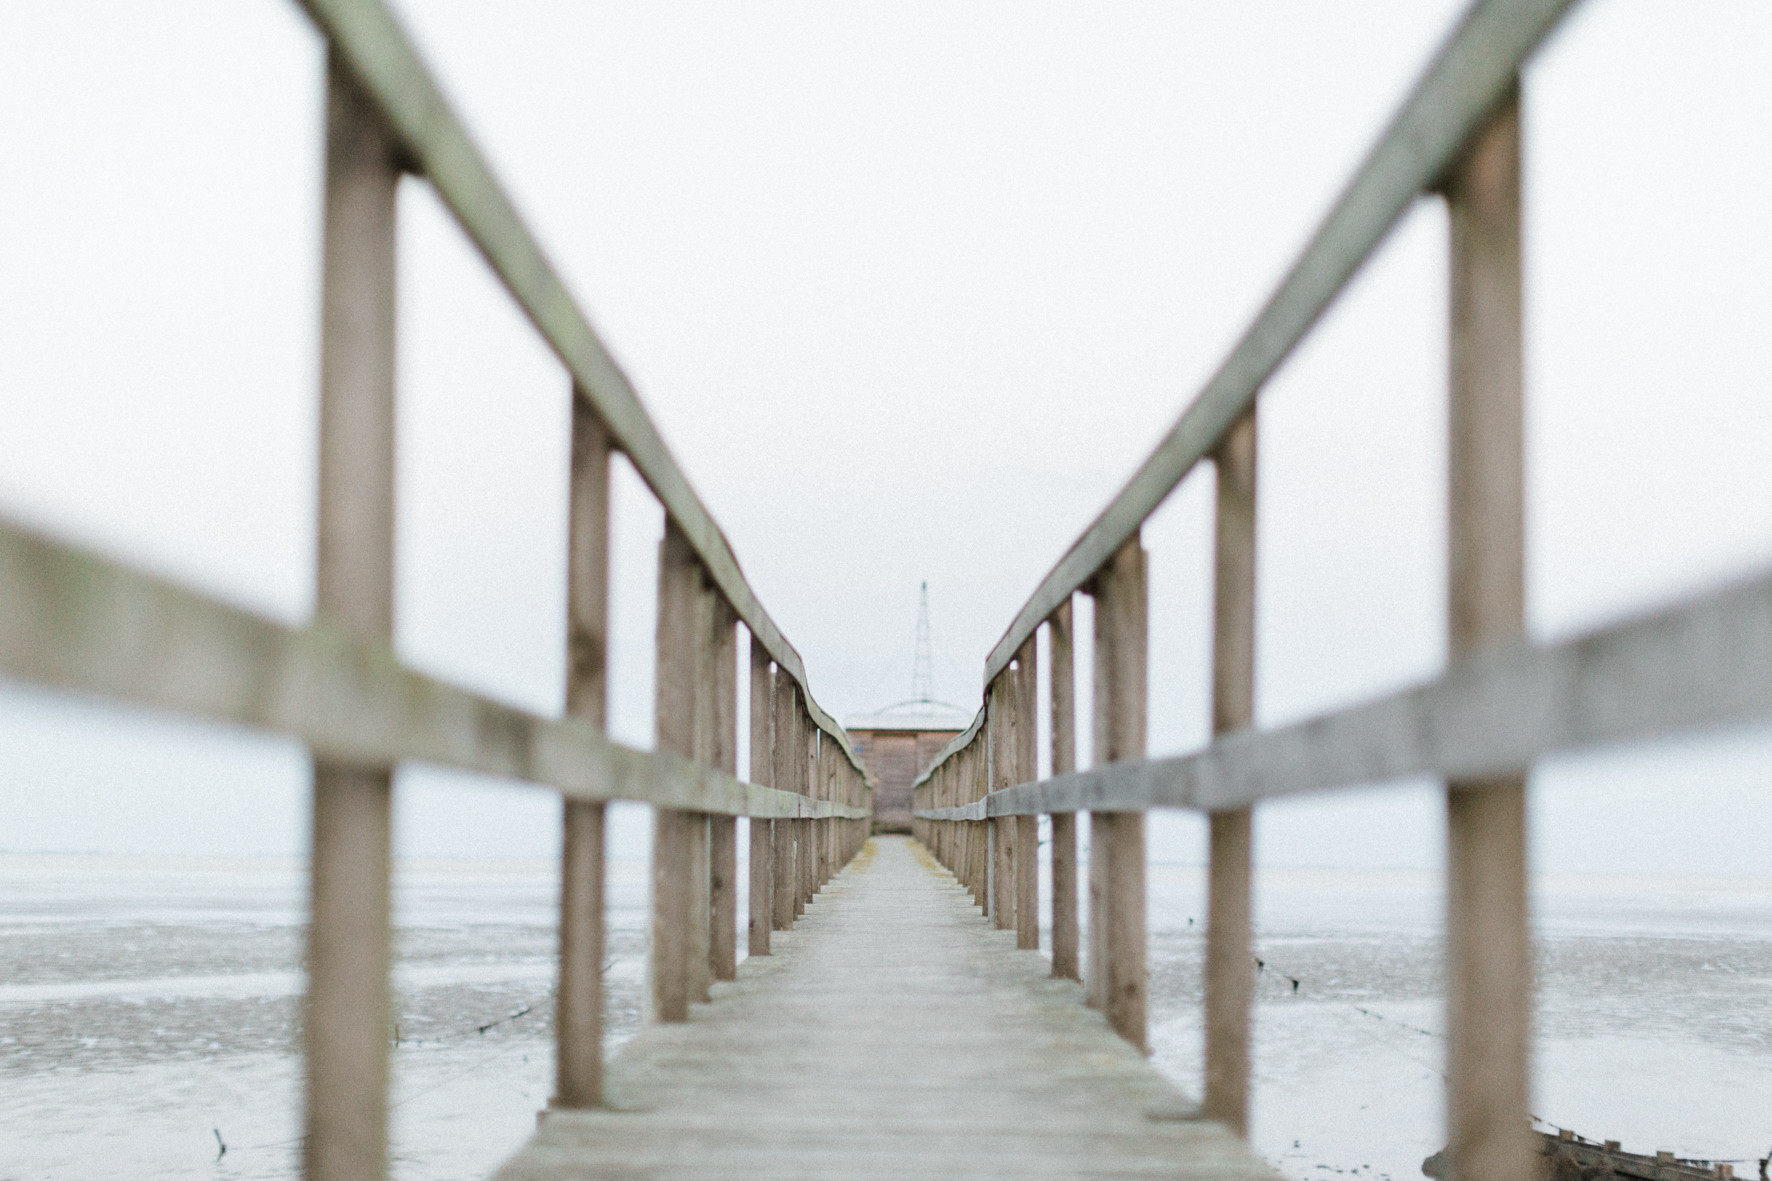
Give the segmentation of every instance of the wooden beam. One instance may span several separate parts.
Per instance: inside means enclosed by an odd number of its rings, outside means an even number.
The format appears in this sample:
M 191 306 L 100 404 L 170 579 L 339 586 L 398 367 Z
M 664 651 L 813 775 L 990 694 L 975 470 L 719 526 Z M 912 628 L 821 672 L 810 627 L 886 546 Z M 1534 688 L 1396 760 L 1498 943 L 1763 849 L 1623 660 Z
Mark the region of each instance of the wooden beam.
M 693 550 L 669 518 L 659 548 L 657 604 L 655 696 L 655 740 L 658 747 L 692 758 L 696 752 L 696 603 L 701 575 Z M 652 865 L 652 906 L 650 947 L 650 1016 L 663 1023 L 686 1022 L 692 993 L 690 927 L 696 923 L 692 879 L 695 844 L 691 825 L 700 814 L 659 807 L 654 814 Z M 705 913 L 698 925 L 705 931 Z
M 1038 834 L 1038 817 L 1030 815 L 1012 819 L 1015 846 L 1013 860 L 1017 945 L 1019 949 L 1037 951 L 1039 947 Z M 1021 650 L 1013 668 L 1015 719 L 1013 731 L 1016 783 L 1037 780 L 1037 645 L 1031 637 Z
M 710 915 L 709 962 L 714 980 L 729 981 L 736 978 L 737 958 L 737 871 L 736 820 L 729 815 L 709 814 Z M 737 616 L 716 591 L 713 646 L 714 724 L 712 762 L 719 771 L 737 774 Z
M 1092 811 L 1091 891 L 1099 890 L 1100 937 L 1096 997 L 1112 1028 L 1142 1052 L 1146 1049 L 1147 1019 L 1145 852 L 1144 816 L 1139 812 Z M 1147 603 L 1145 554 L 1136 536 L 1121 547 L 1094 580 L 1095 614 L 1095 759 L 1101 764 L 1144 757 L 1147 716 Z
M 798 781 L 798 755 L 799 741 L 797 721 L 800 690 L 795 681 L 779 673 L 775 679 L 774 716 L 774 781 L 782 790 L 794 791 Z M 774 930 L 790 930 L 795 916 L 796 872 L 796 825 L 791 821 L 785 820 L 773 825 L 774 846 L 772 856 L 775 876 L 772 890 Z
M 1055 977 L 1080 980 L 1077 839 L 1076 813 L 1055 811 L 1051 814 L 1051 889 L 1052 970 Z M 1065 599 L 1048 620 L 1050 679 L 1050 718 L 1049 733 L 1051 768 L 1054 775 L 1074 772 L 1076 712 L 1071 600 Z
M 748 876 L 748 951 L 751 956 L 771 955 L 771 940 L 774 874 L 772 821 L 752 818 L 750 825 Z M 773 664 L 765 648 L 753 638 L 750 643 L 750 777 L 754 783 L 773 783 L 774 759 L 773 745 L 775 685 Z
M 1254 983 L 1252 931 L 1252 809 L 1246 806 L 1209 814 L 1208 926 L 1204 987 L 1205 1021 L 1205 1080 L 1202 1113 L 1247 1137 L 1251 1007 Z M 1254 715 L 1257 422 L 1254 406 L 1228 434 L 1215 457 L 1216 479 L 1212 726 L 1215 735 L 1252 726 Z
M 556 993 L 556 1086 L 550 1107 L 593 1108 L 602 1102 L 603 961 L 605 946 L 605 804 L 599 801 L 564 800 L 558 985 Z M 566 714 L 600 729 L 606 725 L 608 605 L 610 439 L 595 411 L 583 399 L 573 398 L 569 519 Z
M 1517 86 L 1451 170 L 1446 188 L 1450 232 L 1449 529 L 1449 640 L 1451 653 L 1461 656 L 1496 642 L 1518 641 L 1524 634 L 1524 565 L 1520 137 L 1520 113 Z M 1525 769 L 1523 765 L 1502 774 L 1447 783 L 1447 1017 L 1448 1135 L 1451 1169 L 1463 1181 L 1508 1181 L 1529 1175 L 1536 1164 L 1529 1114 L 1531 962 L 1527 901 Z
M 396 197 L 399 176 L 398 143 L 338 56 L 328 55 L 326 91 L 326 138 L 321 323 L 317 611 L 348 634 L 387 643 L 393 626 L 394 529 Z M 385 761 L 345 761 L 316 755 L 313 771 L 307 978 L 303 1027 L 305 1078 L 303 1172 L 308 1181 L 380 1181 L 386 1166 L 390 985 L 391 765 Z
M 327 761 L 369 765 L 407 760 L 437 764 L 551 789 L 574 799 L 601 801 L 620 799 L 675 808 L 768 818 L 825 815 L 866 817 L 869 809 L 814 802 L 773 788 L 751 785 L 672 753 L 639 751 L 610 741 L 598 728 L 571 718 L 550 720 L 402 667 L 387 640 L 357 635 L 325 617 L 294 629 L 0 519 L 0 675 L 52 689 L 83 693 L 108 701 L 295 737 Z

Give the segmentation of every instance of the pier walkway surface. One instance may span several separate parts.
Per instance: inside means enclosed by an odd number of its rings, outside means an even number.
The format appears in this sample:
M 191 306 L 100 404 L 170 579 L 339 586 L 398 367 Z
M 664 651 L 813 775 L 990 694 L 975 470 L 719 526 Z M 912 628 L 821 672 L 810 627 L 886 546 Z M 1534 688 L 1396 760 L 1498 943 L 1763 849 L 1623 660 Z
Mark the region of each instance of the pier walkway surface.
M 1043 956 L 1015 949 L 1015 932 L 994 930 L 955 879 L 909 838 L 877 837 L 821 891 L 793 932 L 778 935 L 772 955 L 745 960 L 734 983 L 715 984 L 712 1003 L 695 1007 L 688 1023 L 650 1025 L 609 1061 L 605 1109 L 551 1112 L 529 1144 L 498 1175 L 498 1181 L 562 1181 L 569 1178 L 1231 1177 L 1269 1180 L 1275 1175 L 1219 1124 L 1211 1123 L 1083 1001 L 1078 983 L 1053 979 Z

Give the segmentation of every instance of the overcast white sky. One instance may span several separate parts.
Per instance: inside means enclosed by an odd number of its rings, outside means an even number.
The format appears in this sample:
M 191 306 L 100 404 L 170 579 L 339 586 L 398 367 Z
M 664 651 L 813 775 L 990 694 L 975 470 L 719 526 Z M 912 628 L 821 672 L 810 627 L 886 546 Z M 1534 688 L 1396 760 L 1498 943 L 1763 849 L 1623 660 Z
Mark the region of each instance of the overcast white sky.
M 1458 12 L 1449 0 L 1348 3 L 597 3 L 407 0 L 396 5 L 729 536 L 760 596 L 806 659 L 817 695 L 839 717 L 908 695 L 918 581 L 931 584 L 940 697 L 975 704 L 983 655 L 1044 573 L 1185 405 L 1271 287 Z M 292 621 L 311 607 L 320 56 L 317 36 L 285 1 L 15 0 L 0 7 L 0 159 L 0 510 Z M 1772 70 L 1772 9 L 1756 1 L 1591 0 L 1527 74 L 1530 616 L 1535 634 L 1554 637 L 1764 565 L 1772 555 Z M 1424 201 L 1263 399 L 1259 711 L 1264 722 L 1293 718 L 1433 674 L 1443 658 L 1443 218 Z M 419 183 L 402 196 L 400 647 L 415 663 L 525 706 L 552 711 L 560 699 L 566 381 Z M 0 688 L 0 849 L 295 852 L 306 840 L 298 748 Z M 1772 741 L 1747 733 L 1661 750 L 1558 761 L 1537 776 L 1538 853 L 1553 868 L 1768 871 Z M 1207 494 L 1195 480 L 1153 522 L 1152 753 L 1184 750 L 1204 737 Z M 1420 786 L 1263 810 L 1261 854 L 1270 862 L 1434 864 L 1440 855 L 1435 796 Z M 554 841 L 550 802 L 425 772 L 402 792 L 402 850 L 538 852 Z M 650 742 L 651 547 L 659 518 L 642 487 L 619 483 L 613 729 L 628 742 Z M 1194 825 L 1160 824 L 1154 856 L 1196 858 Z

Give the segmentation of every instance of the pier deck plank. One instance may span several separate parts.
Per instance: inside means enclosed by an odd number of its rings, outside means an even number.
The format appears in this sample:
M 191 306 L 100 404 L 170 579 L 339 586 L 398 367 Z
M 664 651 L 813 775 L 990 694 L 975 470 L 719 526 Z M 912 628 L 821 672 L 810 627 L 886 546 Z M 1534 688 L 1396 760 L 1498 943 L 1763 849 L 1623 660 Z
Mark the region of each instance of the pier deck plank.
M 1015 932 L 993 930 L 953 878 L 908 838 L 877 838 L 818 895 L 792 933 L 777 934 L 774 955 L 746 960 L 735 982 L 715 986 L 713 1003 L 695 1006 L 687 1024 L 650 1026 L 609 1063 L 607 1109 L 550 1113 L 532 1140 L 497 1174 L 497 1181 L 564 1181 L 587 1178 L 1205 1177 L 1273 1181 L 1276 1175 L 1219 1125 L 1198 1119 L 1197 1109 L 1083 1003 L 1079 985 L 1051 978 L 1044 958 L 1015 948 Z

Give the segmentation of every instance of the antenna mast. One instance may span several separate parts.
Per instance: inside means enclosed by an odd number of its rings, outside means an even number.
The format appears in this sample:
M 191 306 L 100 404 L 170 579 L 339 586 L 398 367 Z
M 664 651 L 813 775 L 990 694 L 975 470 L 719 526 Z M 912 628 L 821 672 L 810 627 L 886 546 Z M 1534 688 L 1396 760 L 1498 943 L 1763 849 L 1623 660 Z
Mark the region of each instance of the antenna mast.
M 933 666 L 932 643 L 927 584 L 926 580 L 921 583 L 920 598 L 915 645 L 912 695 L 914 700 L 921 702 L 933 701 Z

